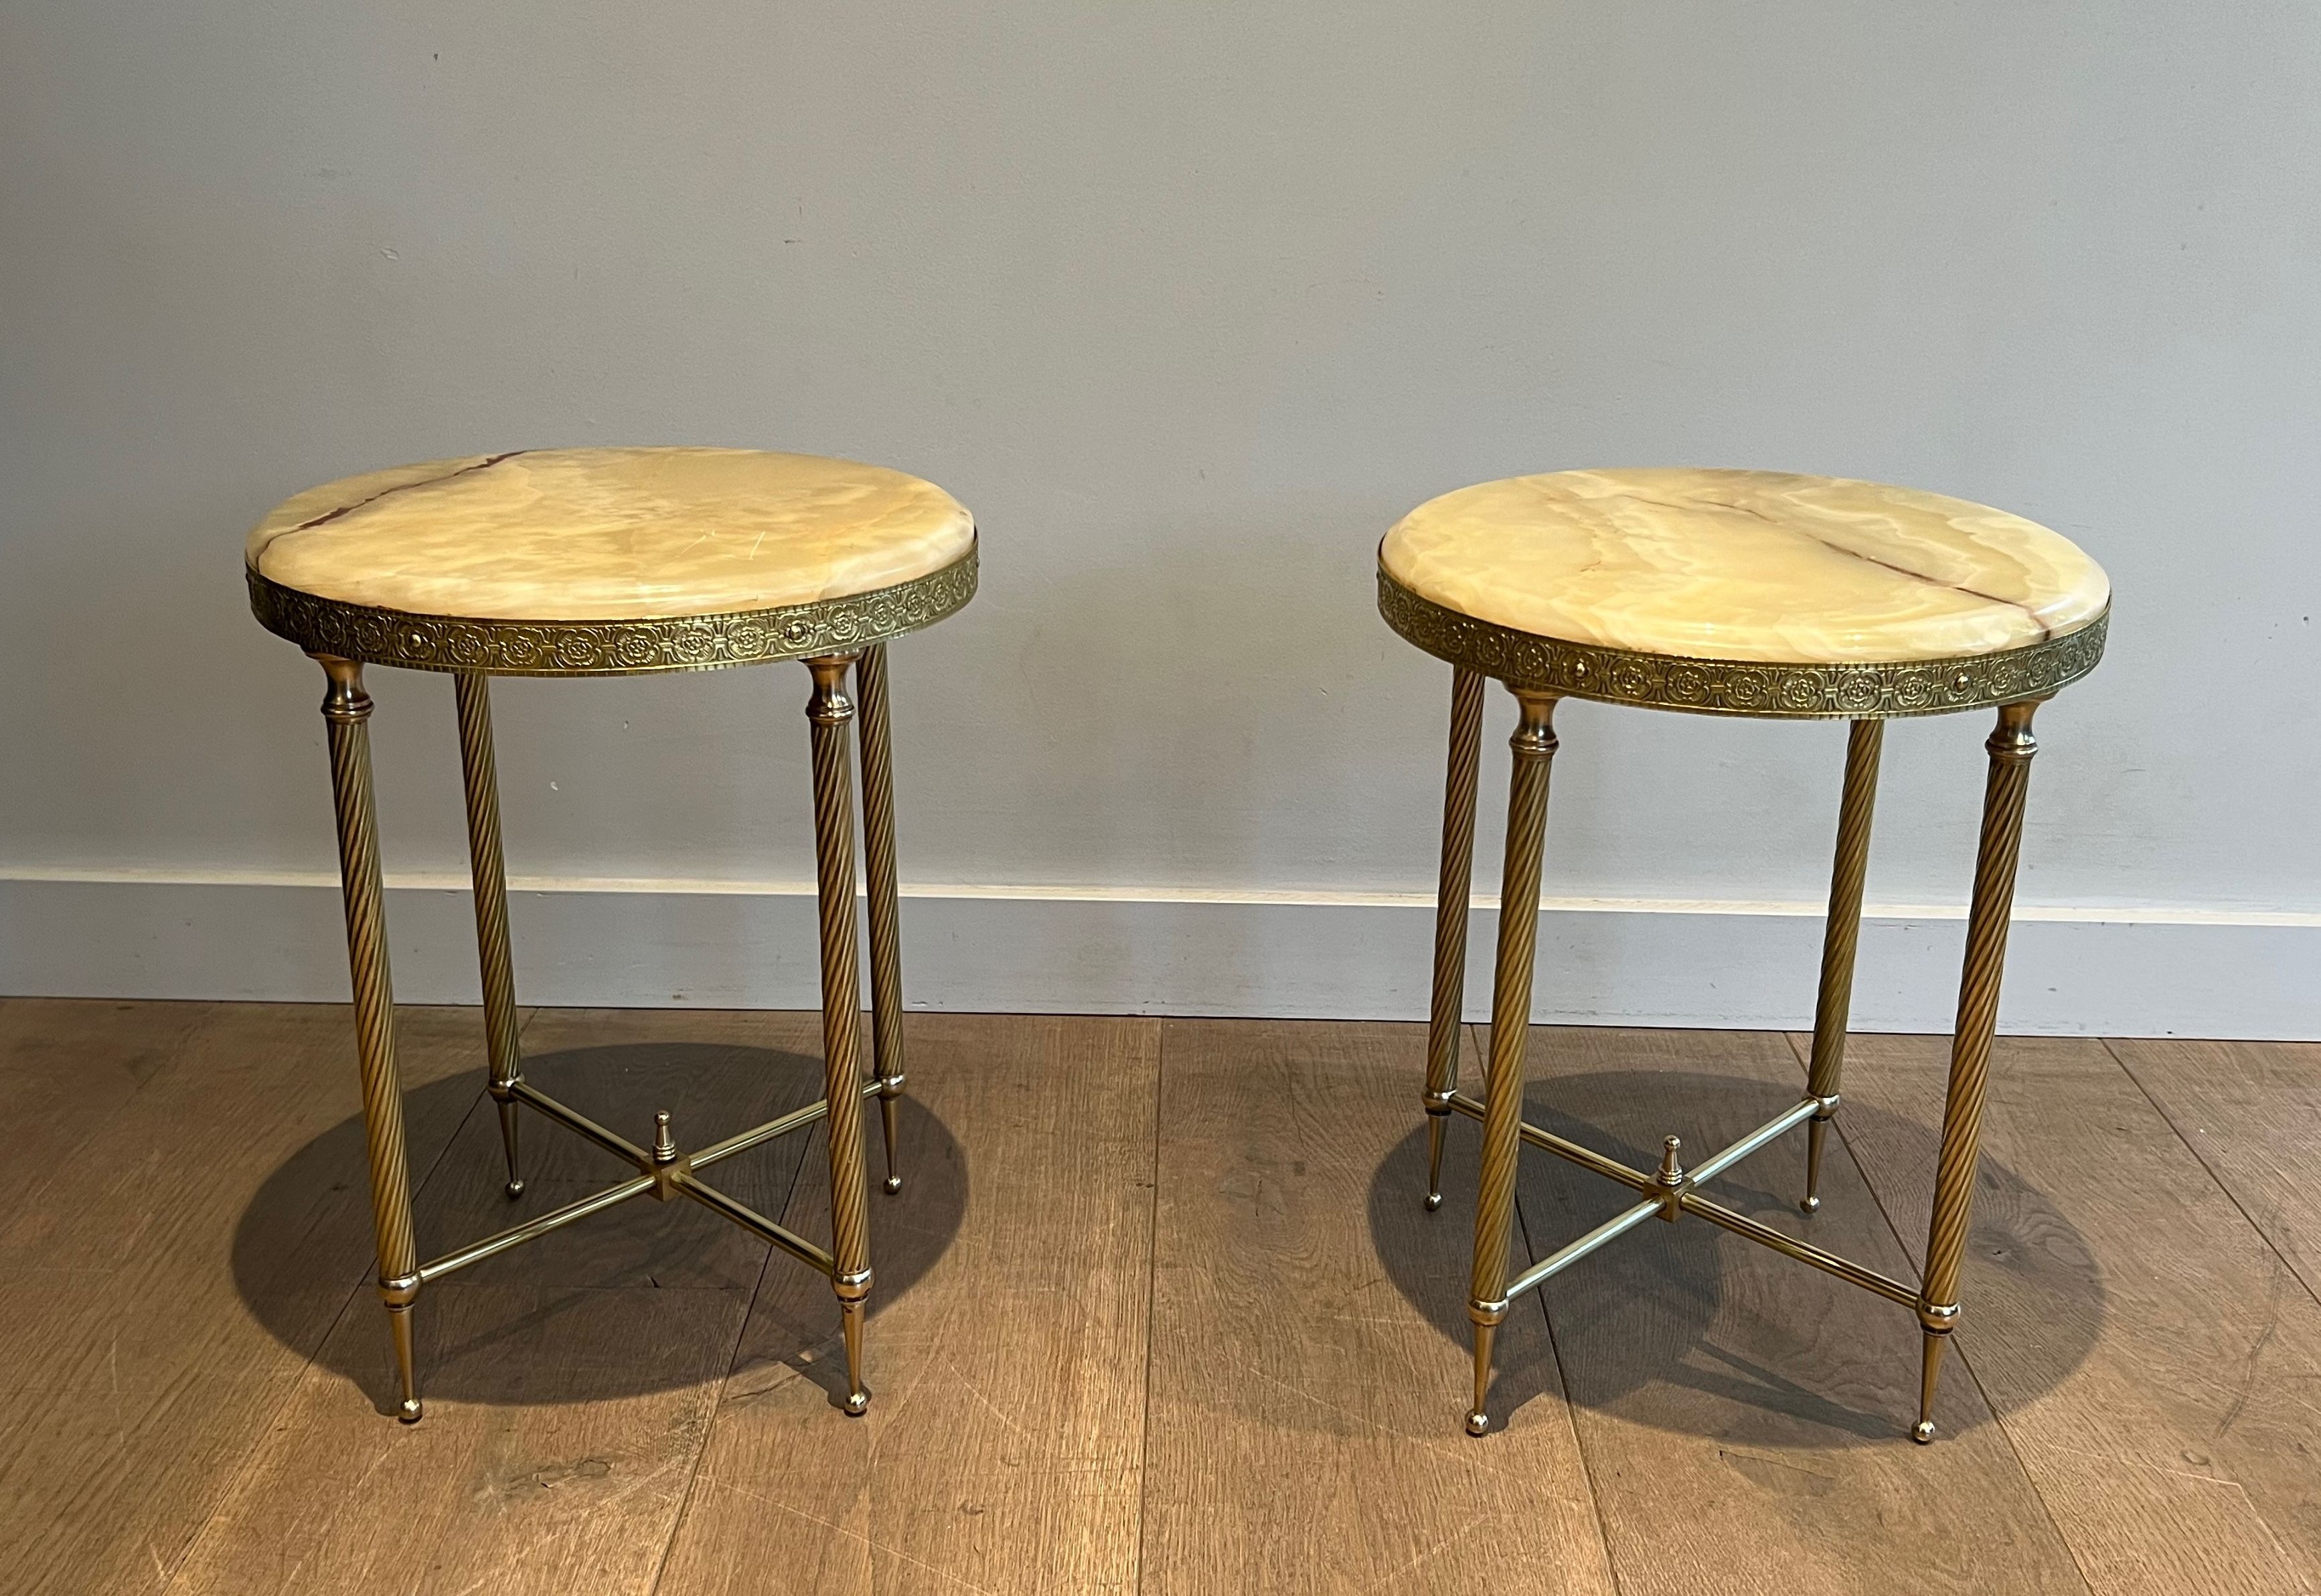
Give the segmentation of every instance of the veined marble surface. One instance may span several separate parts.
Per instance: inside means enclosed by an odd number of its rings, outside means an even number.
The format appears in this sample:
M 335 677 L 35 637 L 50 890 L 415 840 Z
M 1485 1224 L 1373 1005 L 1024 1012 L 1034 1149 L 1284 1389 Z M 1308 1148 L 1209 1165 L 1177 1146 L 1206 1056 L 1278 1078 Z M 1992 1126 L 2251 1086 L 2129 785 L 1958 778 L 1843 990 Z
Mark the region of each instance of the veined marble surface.
M 1947 496 L 1862 481 L 1757 471 L 1688 469 L 1576 470 L 1504 479 L 1453 491 L 1415 508 L 1385 537 L 1380 565 L 1403 586 L 1444 607 L 1528 634 L 1634 652 L 1773 663 L 1894 662 L 1998 652 L 2067 634 L 2092 622 L 2108 603 L 2109 581 L 2098 564 L 2061 534 L 2021 517 Z
M 295 590 L 340 601 L 423 614 L 498 620 L 655 619 L 783 606 L 864 593 L 929 574 L 963 558 L 975 540 L 970 515 L 939 487 L 888 469 L 821 457 L 734 449 L 674 447 L 547 450 L 432 461 L 352 477 L 306 491 L 277 506 L 248 536 L 245 560 L 259 574 Z

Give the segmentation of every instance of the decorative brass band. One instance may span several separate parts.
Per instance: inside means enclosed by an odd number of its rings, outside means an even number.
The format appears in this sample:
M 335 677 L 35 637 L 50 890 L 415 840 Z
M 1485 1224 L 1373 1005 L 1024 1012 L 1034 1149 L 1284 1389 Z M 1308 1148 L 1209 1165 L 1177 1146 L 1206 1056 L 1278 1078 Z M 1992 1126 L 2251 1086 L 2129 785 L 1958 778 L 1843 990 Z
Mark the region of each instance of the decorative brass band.
M 1688 712 L 1764 717 L 1874 719 L 1946 713 L 2048 696 L 2094 670 L 2105 648 L 2108 608 L 2080 630 L 2021 647 L 1985 655 L 1887 663 L 1778 664 L 1661 655 L 1569 643 L 1482 621 L 1434 603 L 1405 588 L 1381 569 L 1379 573 L 1379 611 L 1397 634 L 1430 654 L 1515 686 L 1590 699 Z
M 932 625 L 965 606 L 978 588 L 978 551 L 972 546 L 961 560 L 922 578 L 862 594 L 760 610 L 648 620 L 504 620 L 416 615 L 323 598 L 287 588 L 246 567 L 252 611 L 261 625 L 311 653 L 410 669 L 537 676 L 602 676 L 716 669 L 851 651 Z

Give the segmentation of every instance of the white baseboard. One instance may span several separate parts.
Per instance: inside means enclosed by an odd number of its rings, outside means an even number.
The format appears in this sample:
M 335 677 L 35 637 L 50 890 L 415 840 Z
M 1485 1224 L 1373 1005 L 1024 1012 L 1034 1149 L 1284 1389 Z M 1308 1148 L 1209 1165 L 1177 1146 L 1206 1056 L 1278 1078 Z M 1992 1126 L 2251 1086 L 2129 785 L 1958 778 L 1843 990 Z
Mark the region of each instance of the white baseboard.
M 905 907 L 906 988 L 912 1007 L 939 1010 L 1415 1019 L 1424 1016 L 1431 964 L 1432 901 L 1421 895 L 935 887 L 910 889 Z M 330 875 L 25 871 L 0 876 L 0 990 L 13 995 L 343 1001 L 349 990 L 338 889 Z M 2015 922 L 2001 1025 L 2016 1034 L 2321 1039 L 2321 914 L 2025 907 Z M 551 1006 L 809 1008 L 818 1001 L 814 902 L 807 884 L 519 878 L 511 889 L 520 1000 Z M 1564 898 L 1543 907 L 1534 1015 L 1542 1022 L 1763 1028 L 1808 1026 L 1817 971 L 1818 904 Z M 1872 905 L 1863 926 L 1853 1016 L 1861 1029 L 1937 1032 L 1949 1027 L 1964 919 L 1959 907 Z M 454 877 L 389 877 L 388 907 L 396 992 L 407 1002 L 478 1002 L 470 902 Z M 1484 899 L 1470 913 L 1470 1018 L 1485 1017 L 1494 914 Z

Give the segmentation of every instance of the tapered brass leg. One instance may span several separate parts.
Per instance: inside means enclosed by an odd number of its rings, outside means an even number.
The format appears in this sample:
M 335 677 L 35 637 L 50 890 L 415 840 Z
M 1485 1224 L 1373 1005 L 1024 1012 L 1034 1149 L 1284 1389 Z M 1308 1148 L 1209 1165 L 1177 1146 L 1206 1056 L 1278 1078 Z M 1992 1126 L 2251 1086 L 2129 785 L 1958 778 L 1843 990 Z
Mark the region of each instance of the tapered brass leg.
M 1864 719 L 1851 725 L 1838 825 L 1808 1079 L 1808 1093 L 1824 1104 L 1808 1123 L 1806 1190 L 1801 1207 L 1809 1214 L 1820 1207 L 1818 1183 L 1827 1126 L 1835 1112 L 1844 1053 L 1884 722 Z
M 1428 1117 L 1429 1161 L 1424 1208 L 1435 1211 L 1442 1202 L 1441 1171 L 1445 1132 L 1458 1081 L 1466 960 L 1484 679 L 1476 671 L 1456 667 L 1453 677 L 1425 1088 L 1423 1101 Z
M 401 1102 L 396 1062 L 393 1002 L 372 789 L 367 723 L 373 707 L 357 662 L 318 655 L 329 682 L 323 704 L 331 759 L 381 1294 L 389 1314 L 402 1390 L 396 1416 L 408 1424 L 421 1418 L 409 1316 L 419 1285 Z
M 521 1066 L 487 676 L 462 670 L 454 679 L 465 790 L 474 902 L 489 1062 L 489 1090 L 497 1107 L 507 1170 L 505 1194 L 514 1199 L 524 1190 L 519 1165 L 518 1126 L 519 1107 L 513 1089 L 521 1077 Z
M 852 857 L 848 729 L 856 709 L 844 689 L 850 655 L 807 660 L 815 688 L 806 710 L 811 728 L 821 947 L 828 1148 L 833 1237 L 833 1283 L 840 1303 L 848 1368 L 847 1413 L 859 1416 L 867 1410 L 869 1394 L 862 1380 L 861 1320 L 872 1278 L 869 1254 L 866 1172 L 860 1106 L 854 867 Z
M 1925 1272 L 1918 1309 L 1924 1332 L 1920 1414 L 1911 1431 L 1914 1441 L 1929 1442 L 1935 1432 L 1932 1410 L 1944 1344 L 1959 1320 L 1958 1283 L 1968 1235 L 1988 1064 L 1995 1029 L 2030 766 L 2037 746 L 2031 730 L 2035 701 L 2003 706 L 1987 746 L 1989 766 L 1927 1247 Z
M 1470 1309 L 1475 1329 L 1474 1399 L 1466 1422 L 1469 1434 L 1481 1436 L 1488 1427 L 1487 1399 L 1495 1331 L 1507 1312 L 1506 1272 L 1522 1126 L 1525 1059 L 1529 1020 L 1550 771 L 1557 743 L 1552 724 L 1556 697 L 1517 688 L 1522 719 L 1511 741 L 1514 758 L 1499 920 Z
M 858 730 L 861 758 L 874 1060 L 882 1123 L 886 1173 L 884 1190 L 890 1194 L 901 1190 L 897 1143 L 899 1098 L 906 1084 L 897 869 L 894 834 L 893 785 L 888 725 L 886 648 L 882 643 L 866 649 L 854 668 L 861 710 Z

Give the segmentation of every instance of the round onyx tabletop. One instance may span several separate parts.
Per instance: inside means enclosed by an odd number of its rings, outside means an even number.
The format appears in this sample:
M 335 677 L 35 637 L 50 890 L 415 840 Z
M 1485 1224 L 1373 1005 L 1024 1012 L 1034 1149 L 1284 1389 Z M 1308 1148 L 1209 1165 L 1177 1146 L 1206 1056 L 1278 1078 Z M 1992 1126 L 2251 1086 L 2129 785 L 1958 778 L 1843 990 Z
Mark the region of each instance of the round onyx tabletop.
M 2103 644 L 2110 588 L 2103 570 L 2068 539 L 2024 517 L 1938 494 L 1862 481 L 1757 471 L 1640 468 L 1513 478 L 1453 491 L 1418 507 L 1390 531 L 1379 549 L 1380 609 L 1399 633 L 1433 653 L 1516 683 L 1616 701 L 1735 714 L 1865 716 L 1934 713 L 2044 695 L 2094 668 Z
M 751 663 L 865 645 L 940 620 L 973 596 L 977 535 L 969 512 L 939 487 L 889 469 L 814 456 L 738 449 L 669 447 L 529 451 L 427 462 L 348 478 L 298 495 L 271 512 L 250 534 L 244 552 L 254 609 L 264 625 L 317 653 L 416 668 L 532 674 L 606 674 Z

